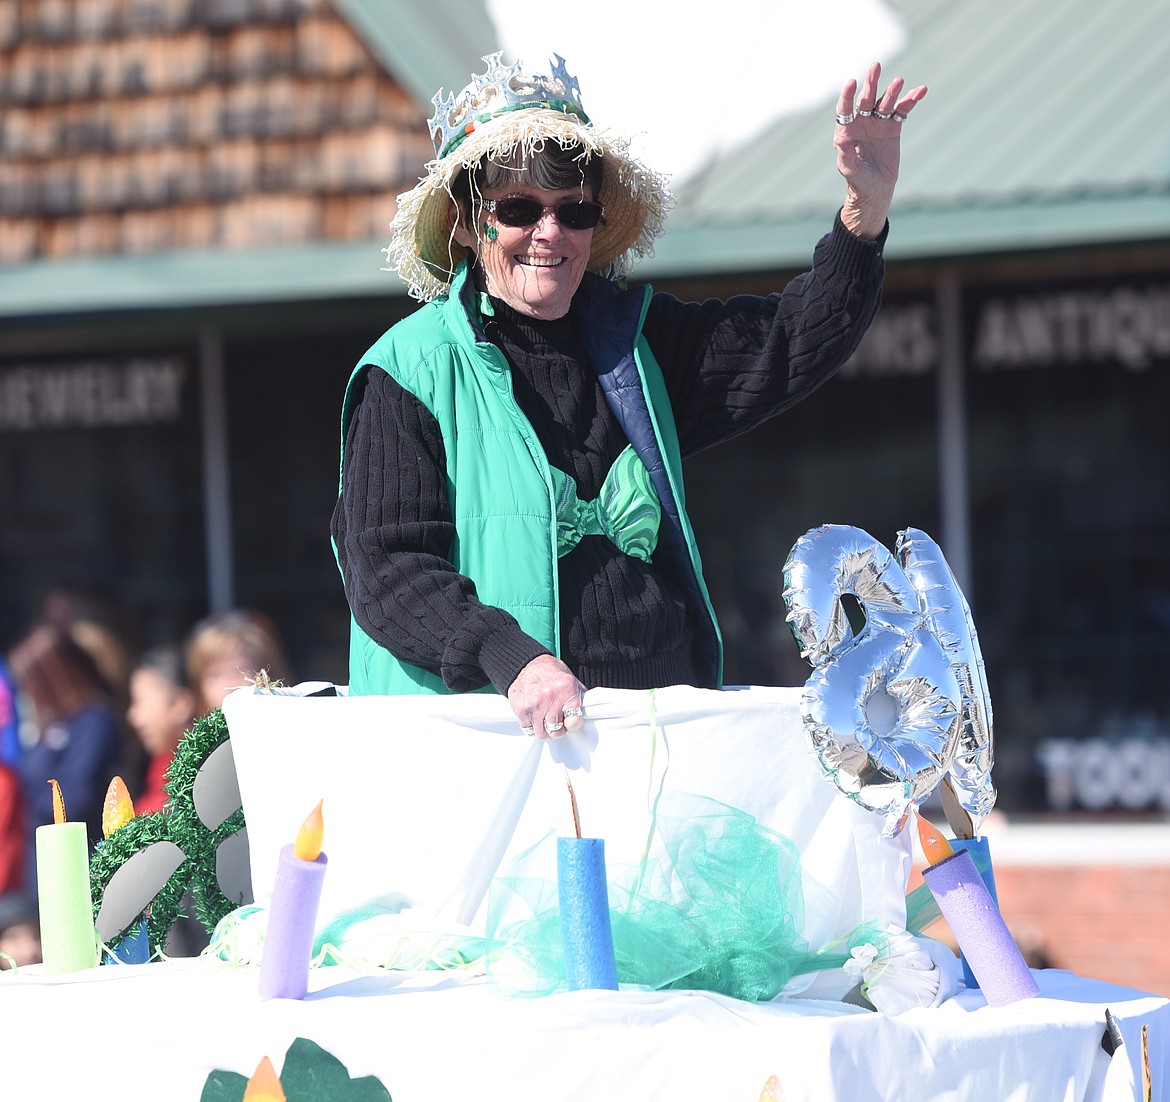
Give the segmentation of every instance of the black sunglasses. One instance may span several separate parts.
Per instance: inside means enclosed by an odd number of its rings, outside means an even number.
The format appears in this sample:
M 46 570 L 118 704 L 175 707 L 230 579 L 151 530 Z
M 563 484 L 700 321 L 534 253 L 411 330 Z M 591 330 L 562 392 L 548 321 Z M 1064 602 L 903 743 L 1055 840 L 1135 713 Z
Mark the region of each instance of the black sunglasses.
M 559 224 L 567 229 L 584 230 L 593 228 L 603 219 L 604 205 L 593 201 L 567 201 L 555 206 L 546 206 L 534 199 L 522 197 L 513 197 L 486 201 L 482 205 L 503 224 L 512 227 L 527 227 L 539 222 L 547 211 L 552 211 Z

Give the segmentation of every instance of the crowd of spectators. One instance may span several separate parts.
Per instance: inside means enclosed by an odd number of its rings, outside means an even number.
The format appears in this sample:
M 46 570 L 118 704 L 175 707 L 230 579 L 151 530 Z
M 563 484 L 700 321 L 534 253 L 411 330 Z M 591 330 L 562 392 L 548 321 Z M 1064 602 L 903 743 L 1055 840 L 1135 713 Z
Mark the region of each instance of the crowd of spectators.
M 193 625 L 183 638 L 157 642 L 136 655 L 111 623 L 77 612 L 77 606 L 51 594 L 27 631 L 0 655 L 0 969 L 34 963 L 40 959 L 35 850 L 35 828 L 53 822 L 51 779 L 58 783 L 69 820 L 85 822 L 92 846 L 102 839 L 101 815 L 110 781 L 122 776 L 138 815 L 165 810 L 167 772 L 180 741 L 200 717 L 219 707 L 229 692 L 264 675 L 273 682 L 289 683 L 289 667 L 281 635 L 269 618 L 257 610 L 241 608 L 216 611 Z

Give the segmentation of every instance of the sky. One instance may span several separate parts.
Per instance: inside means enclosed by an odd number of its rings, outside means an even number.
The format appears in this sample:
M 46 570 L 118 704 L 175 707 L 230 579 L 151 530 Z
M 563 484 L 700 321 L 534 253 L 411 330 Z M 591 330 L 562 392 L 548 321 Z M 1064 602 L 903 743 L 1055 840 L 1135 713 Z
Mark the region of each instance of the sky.
M 812 0 L 591 0 L 587 3 L 553 5 L 526 0 L 486 0 L 499 33 L 506 60 L 542 61 L 556 52 L 565 57 L 568 71 L 579 79 L 585 109 L 597 125 L 635 138 L 635 147 L 649 165 L 681 181 L 718 152 L 762 131 L 772 118 L 823 103 L 830 114 L 842 85 L 851 77 L 861 79 L 872 60 L 883 61 L 885 77 L 900 75 L 884 65 L 905 43 L 903 27 L 885 0 L 835 0 L 831 5 Z

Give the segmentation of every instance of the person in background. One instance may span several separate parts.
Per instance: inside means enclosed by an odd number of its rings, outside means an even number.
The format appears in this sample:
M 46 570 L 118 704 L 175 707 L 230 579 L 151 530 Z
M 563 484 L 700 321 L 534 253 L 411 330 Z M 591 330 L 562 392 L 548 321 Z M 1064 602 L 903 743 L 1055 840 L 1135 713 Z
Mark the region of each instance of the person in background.
M 29 896 L 16 892 L 0 893 L 0 970 L 40 963 L 42 958 L 39 917 L 35 903 Z
M 262 669 L 270 681 L 287 683 L 289 669 L 281 636 L 269 618 L 253 609 L 232 609 L 213 613 L 197 623 L 189 635 L 185 651 L 188 680 L 196 695 L 197 715 L 204 715 L 220 706 L 229 692 L 255 679 Z
M 131 618 L 115 597 L 99 590 L 67 583 L 51 586 L 41 597 L 34 623 L 47 624 L 67 635 L 90 655 L 108 688 L 110 706 L 117 718 L 122 745 L 121 757 L 123 777 L 137 786 L 146 767 L 141 746 L 124 720 L 129 703 L 129 676 L 135 649 L 128 640 Z
M 25 749 L 22 766 L 24 796 L 31 828 L 53 822 L 51 779 L 58 781 L 69 820 L 85 822 L 92 843 L 102 839 L 101 816 L 106 791 L 113 776 L 123 772 L 121 728 L 111 703 L 111 691 L 90 654 L 63 631 L 46 623 L 34 627 L 13 649 L 8 657 L 15 682 L 30 704 L 37 735 L 35 743 Z M 31 850 L 32 829 L 26 839 L 26 854 Z M 29 852 L 29 875 L 31 881 L 33 865 Z
M 18 769 L 22 755 L 19 730 L 19 718 L 16 699 L 16 687 L 4 659 L 0 655 L 0 763 Z
M 196 693 L 189 687 L 182 648 L 176 645 L 163 645 L 145 652 L 138 660 L 129 678 L 130 703 L 127 713 L 127 720 L 141 742 L 148 757 L 142 793 L 134 801 L 136 814 L 145 814 L 162 810 L 166 801 L 165 784 L 169 767 L 182 737 L 194 723 L 197 707 Z
M 26 816 L 19 771 L 22 758 L 16 700 L 16 688 L 3 661 L 0 657 L 0 894 L 21 889 L 24 885 L 24 873 L 26 842 Z
M 522 731 L 545 739 L 582 723 L 582 693 L 595 686 L 637 689 L 680 683 L 715 688 L 722 683 L 722 644 L 685 501 L 682 459 L 765 424 L 823 384 L 855 351 L 880 305 L 888 213 L 898 177 L 902 126 L 927 92 L 895 78 L 882 90 L 880 65 L 842 87 L 832 138 L 845 193 L 838 215 L 814 250 L 811 269 L 770 294 L 694 303 L 623 282 L 633 260 L 650 253 L 672 199 L 664 178 L 632 155 L 629 141 L 593 125 L 582 106 L 580 86 L 559 55 L 546 70 L 503 63 L 497 52 L 461 94 L 435 97 L 431 131 L 436 153 L 419 185 L 399 197 L 386 256 L 423 307 L 391 328 L 366 353 L 352 373 L 342 408 L 342 479 L 330 529 L 351 613 L 350 694 L 459 693 L 489 688 L 507 697 Z
M 0 894 L 23 889 L 25 882 L 25 859 L 28 846 L 26 841 L 27 823 L 20 776 L 14 769 L 0 761 Z

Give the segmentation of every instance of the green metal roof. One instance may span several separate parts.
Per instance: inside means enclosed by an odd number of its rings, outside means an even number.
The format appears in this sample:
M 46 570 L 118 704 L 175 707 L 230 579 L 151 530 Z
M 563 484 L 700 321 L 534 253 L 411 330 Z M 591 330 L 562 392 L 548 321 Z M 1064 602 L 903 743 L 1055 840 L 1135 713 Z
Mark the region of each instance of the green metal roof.
M 899 74 L 930 89 L 904 128 L 902 170 L 893 207 L 887 256 L 899 259 L 1170 237 L 1170 129 L 1162 124 L 1158 98 L 1170 53 L 1170 4 L 1148 0 L 978 0 L 896 0 L 893 6 L 905 23 L 907 45 L 900 55 L 883 60 L 884 79 Z M 843 197 L 831 142 L 833 98 L 820 107 L 780 121 L 679 188 L 679 201 L 653 259 L 642 266 L 639 275 L 702 273 L 803 264 Z
M 496 48 L 497 32 L 482 0 L 331 0 L 338 14 L 358 33 L 387 70 L 431 113 L 431 98 L 439 88 L 455 92 L 467 81 L 468 75 L 481 69 L 480 61 L 483 55 Z M 453 79 L 457 82 L 454 90 L 450 86 Z
M 110 256 L 100 255 L 61 260 L 44 260 L 0 268 L 0 319 L 52 314 L 136 309 L 193 307 L 382 295 L 405 295 L 405 289 L 396 275 L 383 269 L 386 263 L 378 242 L 316 242 L 255 251 L 209 250 Z

